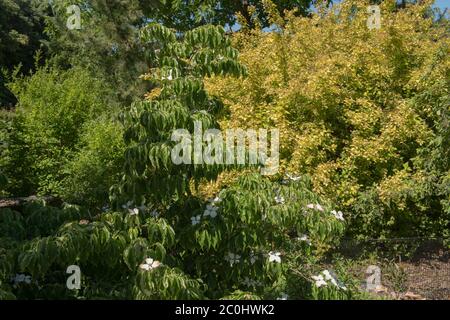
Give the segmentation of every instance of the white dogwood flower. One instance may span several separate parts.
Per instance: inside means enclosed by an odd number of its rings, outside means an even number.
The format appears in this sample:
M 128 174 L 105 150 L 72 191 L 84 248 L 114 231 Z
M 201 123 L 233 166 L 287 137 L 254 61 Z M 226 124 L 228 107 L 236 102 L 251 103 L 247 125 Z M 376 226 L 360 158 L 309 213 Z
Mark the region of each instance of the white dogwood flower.
M 336 286 L 338 286 L 337 279 L 336 281 L 335 277 L 331 275 L 331 274 L 328 270 L 324 270 L 322 273 L 325 278 L 325 280 L 331 281 L 332 284 Z
M 337 278 L 335 274 L 327 270 L 324 270 L 322 273 L 325 277 L 326 280 L 328 280 L 334 285 L 340 288 L 341 289 L 345 290 L 347 289 Z
M 339 282 L 337 278 L 333 273 L 328 270 L 324 270 L 318 276 L 314 276 L 312 277 L 316 282 L 316 287 L 325 286 L 328 284 L 328 281 L 332 283 L 335 286 L 343 290 L 347 290 L 347 288 L 343 284 Z
M 333 273 L 327 270 L 325 270 L 321 273 L 325 276 L 325 279 L 331 281 L 332 284 L 340 288 L 341 289 L 345 290 L 347 289 L 337 278 L 337 276 Z
M 290 174 L 286 174 L 287 177 L 291 180 L 295 182 L 295 181 L 299 181 L 301 178 L 301 176 L 291 176 Z
M 139 267 L 144 270 L 147 271 L 149 271 L 151 267 L 147 264 L 141 264 Z
M 199 215 L 192 217 L 191 218 L 192 225 L 196 225 L 200 223 L 201 219 L 201 216 Z
M 281 253 L 279 252 L 275 252 L 271 251 L 270 253 L 269 251 L 269 262 L 272 262 L 281 263 L 281 256 L 280 258 Z
M 212 205 L 216 204 L 222 201 L 222 199 L 219 199 L 221 198 L 217 196 L 208 200 Z
M 226 259 L 230 264 L 232 267 L 235 264 L 240 262 L 241 255 L 240 257 L 240 255 L 229 252 L 225 257 L 225 261 Z
M 285 293 L 281 293 L 281 297 L 277 298 L 277 300 L 288 300 L 289 296 Z
M 315 285 L 318 287 L 327 286 L 327 283 L 322 275 L 317 275 L 319 276 L 312 276 L 312 279 L 315 280 Z
M 206 210 L 204 212 L 204 216 L 210 216 L 211 218 L 215 218 L 217 216 L 217 212 L 218 208 L 211 205 L 207 205 Z
M 309 245 L 311 245 L 311 242 L 307 235 L 302 235 L 296 239 L 300 240 L 298 241 L 303 241 L 307 243 Z
M 134 208 L 132 209 L 128 209 L 128 210 L 131 216 L 132 215 L 137 215 L 139 214 L 139 210 L 138 208 Z
M 158 268 L 161 264 L 162 263 L 158 261 L 151 258 L 147 258 L 146 260 L 145 258 L 145 263 L 141 264 L 139 267 L 144 270 L 147 271 L 149 271 Z
M 315 206 L 317 210 L 324 212 L 322 211 L 324 211 L 323 207 L 319 204 L 315 204 L 317 205 Z
M 173 69 L 171 69 L 168 71 L 168 75 L 167 76 L 163 76 L 162 79 L 163 80 L 167 80 L 172 81 L 173 79 Z
M 339 211 L 334 210 L 330 212 L 335 216 L 336 219 L 343 221 L 345 221 L 343 215 L 344 214 L 340 211 Z
M 279 195 L 278 195 L 274 198 L 277 204 L 283 204 L 285 201 L 284 197 L 283 197 Z
M 315 209 L 322 212 L 324 211 L 324 209 L 320 204 L 316 203 L 317 204 L 308 204 L 306 207 L 309 209 Z

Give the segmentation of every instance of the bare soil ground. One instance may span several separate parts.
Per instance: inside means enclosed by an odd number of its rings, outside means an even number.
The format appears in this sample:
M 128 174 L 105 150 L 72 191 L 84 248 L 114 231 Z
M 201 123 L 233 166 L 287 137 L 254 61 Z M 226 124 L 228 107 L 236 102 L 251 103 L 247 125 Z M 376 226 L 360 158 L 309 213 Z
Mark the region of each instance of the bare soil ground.
M 431 250 L 414 257 L 411 261 L 400 263 L 399 265 L 407 275 L 406 284 L 408 291 L 418 294 L 428 299 L 450 300 L 450 251 L 443 249 Z
M 389 299 L 416 300 L 450 300 L 450 250 L 447 248 L 432 242 L 420 246 L 412 256 L 407 259 L 402 259 L 398 257 L 395 259 L 381 259 L 377 262 L 372 261 L 365 263 L 364 260 L 358 262 L 357 267 L 350 272 L 361 280 L 361 288 L 365 290 L 367 274 L 365 273 L 368 265 L 375 265 L 379 267 L 381 272 L 381 285 L 372 291 L 376 295 Z

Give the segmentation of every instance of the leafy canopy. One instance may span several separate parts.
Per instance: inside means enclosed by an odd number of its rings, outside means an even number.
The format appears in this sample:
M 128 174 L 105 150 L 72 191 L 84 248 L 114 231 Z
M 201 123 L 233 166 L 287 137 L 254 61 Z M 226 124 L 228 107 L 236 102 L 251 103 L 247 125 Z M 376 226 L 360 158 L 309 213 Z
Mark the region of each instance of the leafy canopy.
M 230 113 L 220 121 L 223 127 L 251 127 L 272 126 L 280 129 L 281 165 L 285 171 L 311 175 L 316 191 L 352 211 L 351 224 L 352 235 L 378 236 L 445 236 L 449 220 L 448 211 L 448 162 L 444 150 L 448 150 L 448 127 L 449 101 L 449 50 L 448 23 L 435 23 L 430 0 L 398 10 L 395 1 L 385 1 L 381 4 L 382 28 L 370 30 L 367 26 L 367 7 L 370 1 L 356 1 L 348 0 L 328 9 L 323 7 L 309 19 L 290 15 L 285 18 L 273 15 L 280 28 L 275 32 L 252 31 L 235 35 L 234 44 L 240 51 L 240 61 L 248 67 L 249 76 L 241 80 L 215 78 L 207 82 L 208 90 L 222 98 Z

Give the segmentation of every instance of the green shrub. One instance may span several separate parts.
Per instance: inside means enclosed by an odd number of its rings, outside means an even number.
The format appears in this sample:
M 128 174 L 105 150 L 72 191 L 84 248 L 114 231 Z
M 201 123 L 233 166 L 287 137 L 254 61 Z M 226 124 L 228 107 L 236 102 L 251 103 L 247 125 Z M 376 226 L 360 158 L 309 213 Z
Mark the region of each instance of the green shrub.
M 80 148 L 76 152 L 71 160 L 64 166 L 63 171 L 66 176 L 62 182 L 58 192 L 65 201 L 85 205 L 89 207 L 100 207 L 108 202 L 109 189 L 113 184 L 118 183 L 123 165 L 123 156 L 125 147 L 123 141 L 123 128 L 119 123 L 109 119 L 102 119 L 89 122 L 84 126 L 85 130 L 81 135 L 79 144 Z
M 12 120 L 14 113 L 9 111 L 0 110 L 0 196 L 7 195 L 6 190 L 8 183 L 8 178 L 4 169 L 5 164 L 6 166 L 7 160 L 6 155 L 5 155 L 8 144 L 8 140 L 12 130 Z
M 337 243 L 344 230 L 344 226 L 337 212 L 333 212 L 330 204 L 325 204 L 312 192 L 310 182 L 304 178 L 282 184 L 265 179 L 258 174 L 243 175 L 237 182 L 222 191 L 217 198 L 203 205 L 190 191 L 192 186 L 207 180 L 214 180 L 223 168 L 220 164 L 202 165 L 176 165 L 170 160 L 171 132 L 176 129 L 192 130 L 194 121 L 201 121 L 204 128 L 218 128 L 215 118 L 222 110 L 223 106 L 220 100 L 211 97 L 203 84 L 204 78 L 212 75 L 223 76 L 236 76 L 245 75 L 245 70 L 237 61 L 237 53 L 220 27 L 207 26 L 190 31 L 180 38 L 167 28 L 157 25 L 150 25 L 142 31 L 145 41 L 157 43 L 162 49 L 156 53 L 155 61 L 159 62 L 158 68 L 153 69 L 145 78 L 156 84 L 160 90 L 151 100 L 133 104 L 131 109 L 124 113 L 125 133 L 127 147 L 125 161 L 124 184 L 118 187 L 113 198 L 116 202 L 126 196 L 137 205 L 150 202 L 153 208 L 165 212 L 161 215 L 165 220 L 148 229 L 149 235 L 162 235 L 163 241 L 153 249 L 147 249 L 154 241 L 137 240 L 124 257 L 128 265 L 137 268 L 147 256 L 163 263 L 154 270 L 140 270 L 137 275 L 137 298 L 157 299 L 209 297 L 216 298 L 239 296 L 253 293 L 262 298 L 275 298 L 280 296 L 286 287 L 287 266 L 293 252 L 298 252 L 294 264 L 314 263 L 315 258 Z M 317 288 L 326 297 L 331 299 L 334 295 Z M 168 228 L 173 228 L 174 236 L 163 235 L 168 233 Z M 129 208 L 131 213 L 138 209 Z M 311 292 L 303 297 L 312 296 Z
M 156 208 L 140 206 L 135 213 L 133 206 L 117 212 L 107 212 L 93 217 L 85 210 L 74 207 L 59 209 L 47 207 L 37 203 L 29 205 L 22 214 L 8 209 L 0 210 L 0 254 L 5 265 L 0 264 L 0 272 L 4 286 L 0 288 L 12 293 L 19 298 L 65 298 L 79 296 L 87 298 L 187 299 L 249 296 L 253 298 L 277 298 L 286 293 L 292 298 L 305 298 L 342 299 L 351 297 L 350 289 L 344 289 L 344 284 L 334 285 L 329 279 L 326 286 L 316 288 L 312 277 L 320 270 L 316 263 L 328 249 L 337 245 L 346 225 L 332 213 L 332 204 L 324 202 L 311 191 L 311 183 L 306 177 L 295 181 L 273 182 L 255 173 L 242 177 L 234 184 L 220 192 L 217 198 L 207 201 L 191 197 L 185 203 L 179 202 L 167 208 Z M 75 263 L 82 271 L 82 290 L 76 294 L 65 288 L 65 269 Z M 291 290 L 286 281 L 292 270 L 305 267 L 303 292 Z M 13 287 L 10 280 L 16 273 L 31 276 L 31 282 Z M 155 263 L 152 269 L 145 268 L 145 264 Z
M 43 243 L 50 236 L 55 235 L 62 225 L 71 221 L 90 218 L 89 211 L 76 206 L 66 205 L 62 209 L 50 207 L 41 202 L 34 202 L 26 204 L 21 213 L 10 209 L 0 209 L 0 300 L 5 299 L 13 299 L 16 297 L 23 299 L 33 297 L 33 290 L 40 290 L 36 281 L 31 282 L 29 275 L 30 282 L 15 283 L 13 279 L 20 273 L 19 256 L 27 247 L 31 243 L 39 242 Z M 65 282 L 61 282 L 59 286 L 43 284 L 43 288 L 46 293 L 47 297 L 52 297 L 55 288 L 64 288 Z M 59 298 L 67 297 L 67 292 L 65 293 L 60 291 Z M 51 263 L 53 258 L 46 256 L 41 256 Z M 45 266 L 42 265 L 37 267 L 41 269 Z M 35 260 L 28 263 L 38 263 Z M 21 277 L 25 277 L 23 273 Z
M 108 90 L 104 84 L 86 71 L 77 67 L 67 71 L 61 71 L 51 67 L 46 67 L 37 70 L 35 74 L 28 77 L 16 77 L 9 86 L 18 99 L 18 105 L 16 109 L 16 115 L 13 120 L 11 134 L 8 139 L 8 147 L 5 153 L 5 173 L 10 178 L 8 189 L 14 195 L 28 195 L 36 192 L 49 194 L 57 188 L 62 179 L 62 168 L 72 156 L 73 152 L 79 144 L 79 140 L 86 122 L 99 116 L 113 107 L 108 105 Z
M 126 144 L 123 179 L 112 194 L 114 209 L 80 221 L 77 215 L 70 222 L 52 218 L 54 208 L 46 215 L 39 209 L 29 224 L 12 212 L 5 212 L 5 233 L 21 235 L 38 234 L 43 236 L 30 238 L 20 238 L 7 259 L 12 267 L 5 270 L 4 274 L 19 273 L 30 277 L 28 283 L 20 282 L 17 288 L 4 288 L 19 298 L 79 297 L 88 298 L 183 299 L 249 297 L 254 299 L 283 297 L 287 294 L 294 298 L 350 298 L 351 292 L 329 273 L 319 287 L 314 284 L 318 260 L 331 248 L 337 245 L 345 230 L 345 218 L 333 205 L 313 192 L 310 179 L 306 176 L 280 180 L 264 178 L 259 173 L 247 173 L 208 201 L 191 193 L 193 183 L 215 178 L 221 169 L 218 165 L 190 167 L 186 165 L 175 167 L 167 153 L 172 129 L 189 128 L 194 120 L 202 120 L 207 128 L 215 125 L 214 116 L 222 108 L 221 102 L 209 96 L 203 85 L 203 78 L 212 74 L 242 75 L 244 70 L 237 62 L 237 52 L 232 48 L 223 28 L 211 26 L 202 27 L 186 33 L 182 39 L 169 29 L 153 24 L 143 31 L 145 40 L 157 42 L 162 49 L 155 53 L 160 64 L 149 77 L 161 88 L 160 95 L 152 101 L 136 103 L 124 113 Z M 67 194 L 73 191 L 75 198 L 91 197 L 87 193 L 96 191 L 96 184 L 101 183 L 102 167 L 117 156 L 121 146 L 120 133 L 113 124 L 104 124 L 99 121 L 86 130 L 79 143 L 84 145 L 66 168 Z M 310 265 L 304 292 L 290 291 L 286 281 L 292 266 Z M 83 280 L 82 290 L 77 293 L 66 291 L 64 272 L 73 263 L 81 267 Z M 51 229 L 43 229 L 39 224 L 51 220 Z M 161 79 L 161 72 L 169 71 L 170 75 Z
M 218 95 L 231 111 L 220 120 L 226 128 L 274 126 L 280 129 L 280 167 L 290 173 L 311 174 L 316 191 L 351 212 L 349 236 L 366 238 L 424 236 L 448 236 L 449 210 L 448 200 L 450 187 L 448 183 L 449 161 L 449 121 L 450 45 L 447 25 L 436 24 L 431 13 L 431 1 L 421 1 L 397 11 L 394 0 L 380 2 L 383 19 L 381 28 L 370 30 L 367 26 L 367 7 L 371 1 L 344 0 L 335 5 L 333 9 L 321 10 L 307 19 L 288 14 L 285 19 L 274 16 L 274 21 L 280 24 L 280 32 L 263 32 L 258 30 L 235 34 L 235 44 L 240 47 L 240 61 L 248 67 L 249 75 L 246 79 L 214 78 L 207 82 L 209 92 Z

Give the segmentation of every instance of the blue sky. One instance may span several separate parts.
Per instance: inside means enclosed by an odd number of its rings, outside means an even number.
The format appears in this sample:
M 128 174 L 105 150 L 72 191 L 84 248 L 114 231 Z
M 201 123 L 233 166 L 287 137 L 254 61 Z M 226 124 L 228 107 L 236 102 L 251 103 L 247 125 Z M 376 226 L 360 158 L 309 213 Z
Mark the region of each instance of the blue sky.
M 435 3 L 436 6 L 442 9 L 447 8 L 449 8 L 450 4 L 450 0 L 437 0 Z

